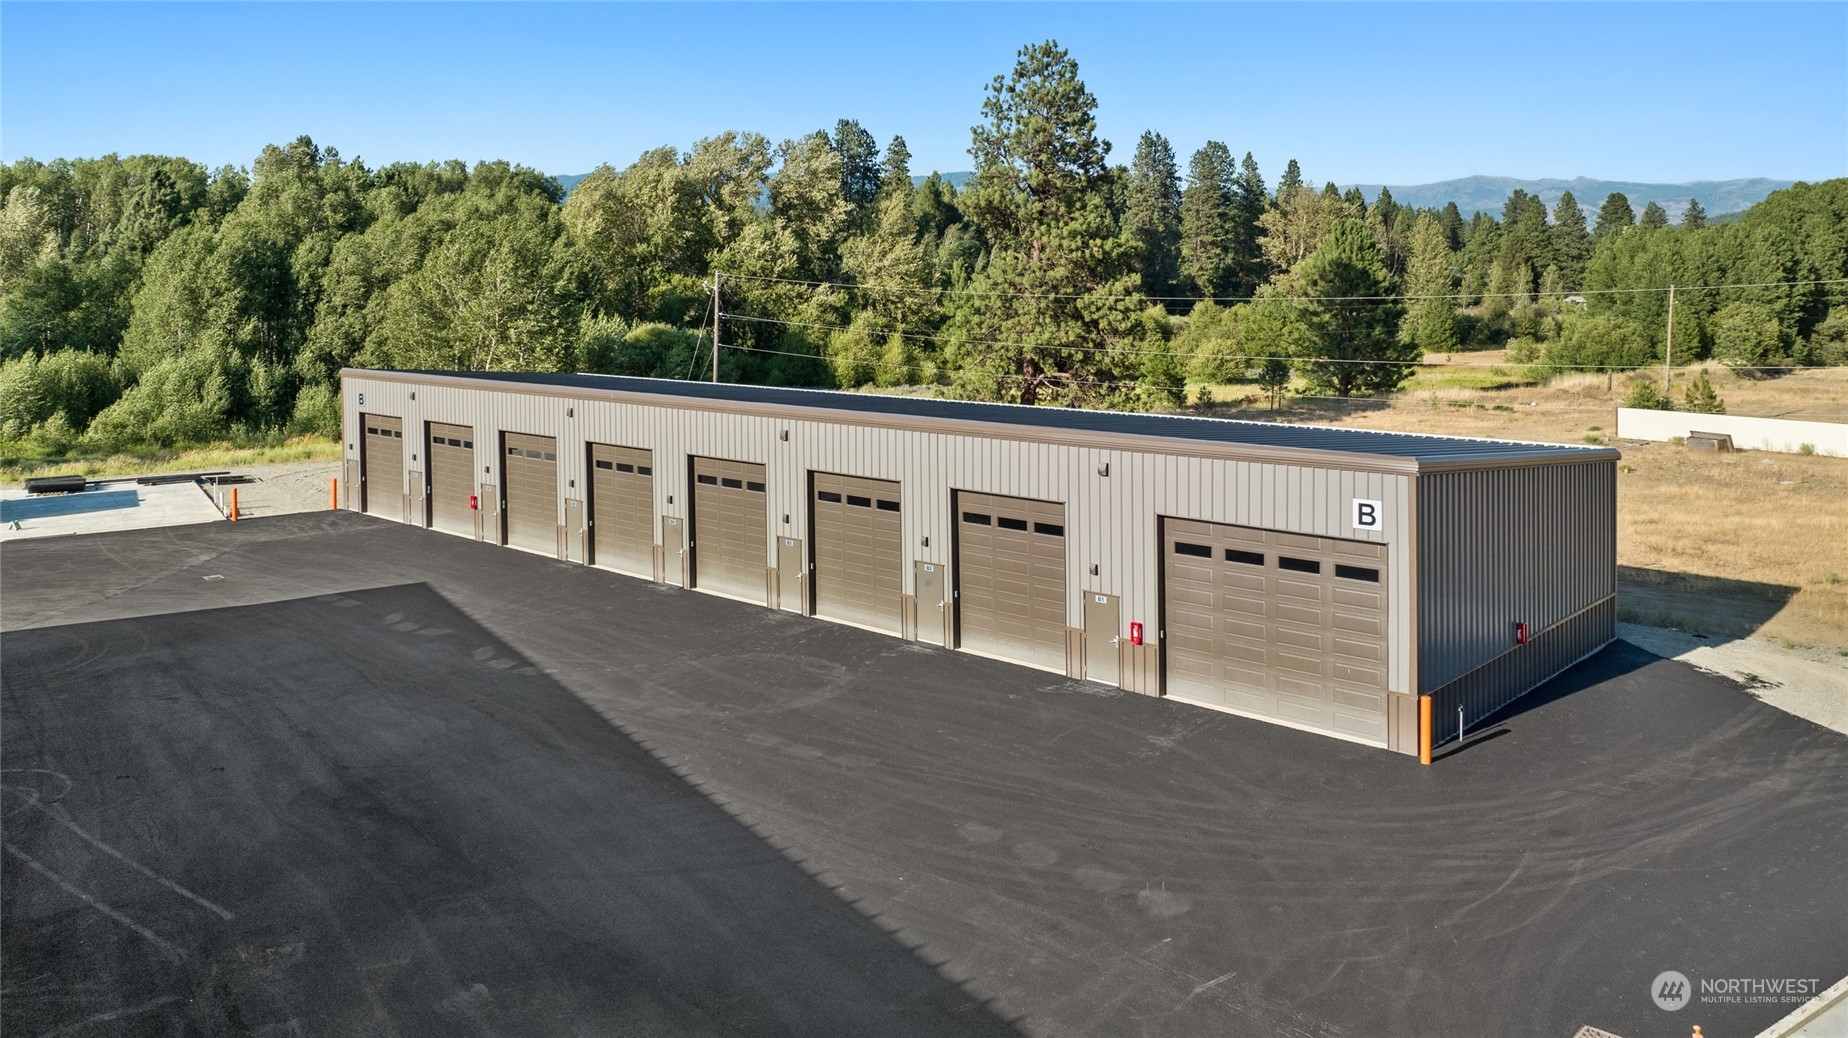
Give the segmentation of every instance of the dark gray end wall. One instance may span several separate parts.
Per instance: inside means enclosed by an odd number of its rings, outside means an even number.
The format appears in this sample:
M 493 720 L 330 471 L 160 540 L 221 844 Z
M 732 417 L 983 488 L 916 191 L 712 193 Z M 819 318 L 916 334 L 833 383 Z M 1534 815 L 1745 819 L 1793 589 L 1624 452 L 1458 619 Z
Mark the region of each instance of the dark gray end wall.
M 1438 695 L 1436 733 L 1453 736 L 1457 706 L 1464 706 L 1467 724 L 1479 720 L 1614 637 L 1616 462 L 1605 461 L 1419 475 L 1417 479 L 1419 693 Z M 1515 646 L 1514 624 L 1528 623 L 1529 645 Z

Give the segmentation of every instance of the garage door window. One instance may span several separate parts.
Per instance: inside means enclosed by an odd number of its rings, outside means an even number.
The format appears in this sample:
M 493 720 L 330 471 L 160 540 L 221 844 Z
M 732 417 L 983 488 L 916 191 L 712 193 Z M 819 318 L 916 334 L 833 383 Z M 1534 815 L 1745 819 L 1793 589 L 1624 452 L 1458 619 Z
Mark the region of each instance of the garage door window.
M 1064 528 L 1062 524 L 1056 524 L 1040 522 L 1034 522 L 1034 533 L 1042 535 L 1056 537 L 1064 537 Z
M 985 514 L 970 512 L 963 512 L 963 522 L 969 524 L 986 526 L 991 525 L 991 517 Z
M 841 494 L 827 491 L 818 491 L 817 496 L 819 500 L 830 503 L 841 503 L 843 499 Z
M 1278 562 L 1279 569 L 1310 574 L 1318 574 L 1322 571 L 1320 561 L 1302 559 L 1279 555 Z
M 1264 566 L 1266 557 L 1261 553 L 1228 548 L 1224 550 L 1224 561 L 1255 566 Z
M 1177 542 L 1174 547 L 1175 554 L 1204 558 L 1210 558 L 1212 553 L 1210 546 L 1181 542 Z
M 1376 568 L 1360 567 L 1341 564 L 1337 564 L 1335 568 L 1335 575 L 1340 578 L 1378 583 L 1380 579 L 1380 571 Z

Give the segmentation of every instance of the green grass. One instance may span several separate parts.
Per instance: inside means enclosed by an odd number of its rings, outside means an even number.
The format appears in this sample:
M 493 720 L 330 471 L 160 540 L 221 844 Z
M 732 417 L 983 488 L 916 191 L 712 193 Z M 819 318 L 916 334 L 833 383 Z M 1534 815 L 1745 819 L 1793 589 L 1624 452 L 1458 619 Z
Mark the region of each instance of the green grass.
M 0 482 L 14 483 L 30 477 L 69 474 L 97 478 L 172 472 L 236 468 L 259 465 L 340 460 L 342 447 L 338 441 L 316 436 L 298 436 L 281 443 L 242 446 L 228 443 L 178 450 L 161 450 L 96 457 L 14 459 L 0 466 Z
M 1401 388 L 1402 392 L 1441 390 L 1483 390 L 1511 388 L 1537 384 L 1534 380 L 1527 378 L 1508 367 L 1457 364 L 1422 366 L 1416 369 L 1414 374 Z

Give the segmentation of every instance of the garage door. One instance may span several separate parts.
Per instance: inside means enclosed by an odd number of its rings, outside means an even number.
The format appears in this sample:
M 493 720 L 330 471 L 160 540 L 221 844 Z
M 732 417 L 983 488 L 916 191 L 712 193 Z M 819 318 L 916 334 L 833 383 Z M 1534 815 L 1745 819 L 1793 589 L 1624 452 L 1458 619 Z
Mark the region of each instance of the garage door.
M 362 452 L 362 475 L 363 483 L 362 508 L 366 513 L 401 521 L 406 517 L 403 485 L 405 468 L 401 418 L 362 413 L 361 419 L 364 429 Z
M 647 577 L 653 577 L 654 515 L 652 451 L 600 444 L 590 444 L 590 473 L 592 524 L 592 564 Z
M 693 586 L 759 603 L 766 602 L 768 579 L 768 547 L 767 500 L 764 465 L 705 458 L 694 458 Z
M 427 445 L 430 525 L 433 529 L 474 537 L 474 515 L 469 503 L 475 493 L 473 473 L 475 460 L 472 428 L 431 422 L 427 427 Z
M 1385 546 L 1186 520 L 1164 520 L 1164 594 L 1166 691 L 1177 698 L 1383 744 L 1387 733 Z
M 506 432 L 503 436 L 503 481 L 506 506 L 506 544 L 556 557 L 559 545 L 558 500 L 558 471 L 555 438 Z
M 894 634 L 902 634 L 902 544 L 900 487 L 899 483 L 820 473 L 812 474 L 813 585 L 815 615 L 863 625 Z
M 956 570 L 959 646 L 1060 672 L 1066 671 L 1067 616 L 1064 505 L 1057 503 L 963 492 L 956 495 L 958 545 Z

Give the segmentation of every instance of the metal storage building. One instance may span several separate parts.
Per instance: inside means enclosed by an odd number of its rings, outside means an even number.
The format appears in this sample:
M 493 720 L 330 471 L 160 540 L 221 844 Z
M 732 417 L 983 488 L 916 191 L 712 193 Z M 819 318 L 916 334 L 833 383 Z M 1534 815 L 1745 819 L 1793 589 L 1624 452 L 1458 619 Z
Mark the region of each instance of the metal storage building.
M 1610 641 L 1615 629 L 1615 450 L 1164 415 L 1146 415 L 611 376 L 345 370 L 343 507 L 516 548 L 1404 752 L 1425 753 Z

